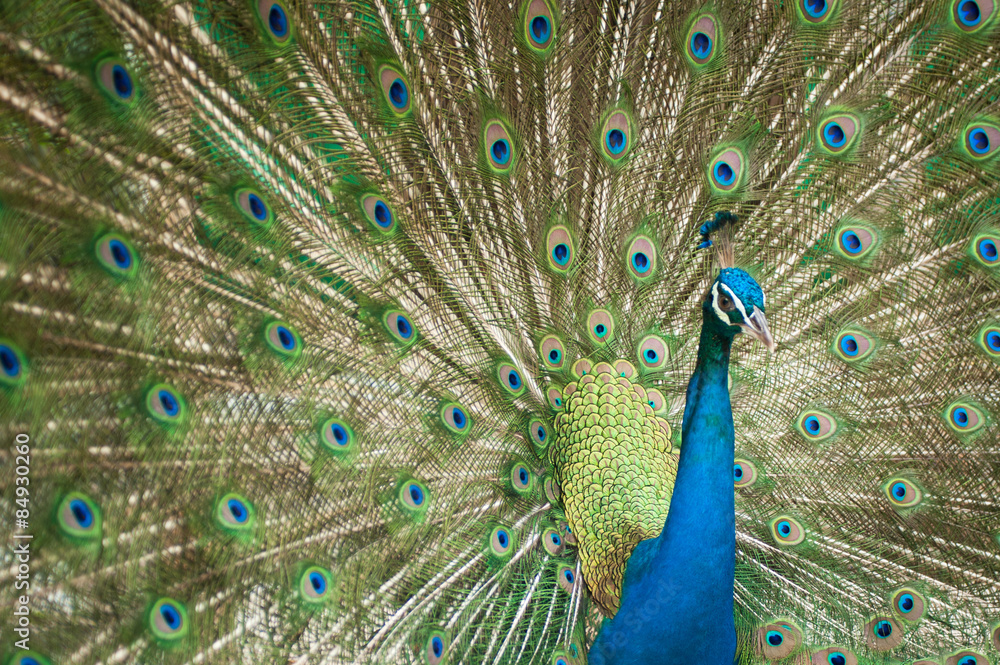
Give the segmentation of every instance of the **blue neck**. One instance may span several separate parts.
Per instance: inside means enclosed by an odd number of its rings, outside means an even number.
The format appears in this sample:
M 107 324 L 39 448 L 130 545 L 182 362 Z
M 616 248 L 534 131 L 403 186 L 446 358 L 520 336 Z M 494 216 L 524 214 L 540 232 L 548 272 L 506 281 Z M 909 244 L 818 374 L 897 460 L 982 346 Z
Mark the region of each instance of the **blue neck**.
M 682 444 L 677 476 L 664 529 L 659 537 L 641 542 L 627 564 L 620 609 L 614 620 L 606 620 L 590 651 L 591 665 L 636 663 L 666 665 L 695 662 L 704 665 L 732 665 L 736 646 L 733 607 L 735 556 L 734 494 L 732 468 L 734 457 L 734 429 L 727 382 L 732 333 L 717 318 L 709 305 L 705 309 L 696 369 L 688 386 L 682 429 Z

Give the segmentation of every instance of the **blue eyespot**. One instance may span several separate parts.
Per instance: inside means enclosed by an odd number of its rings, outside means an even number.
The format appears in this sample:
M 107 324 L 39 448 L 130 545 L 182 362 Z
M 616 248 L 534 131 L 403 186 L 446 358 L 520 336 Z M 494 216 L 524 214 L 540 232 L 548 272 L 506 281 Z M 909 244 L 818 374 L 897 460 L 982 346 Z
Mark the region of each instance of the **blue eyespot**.
M 564 243 L 559 243 L 553 248 L 552 253 L 553 260 L 559 265 L 562 266 L 566 265 L 570 257 L 570 252 L 568 246 Z
M 452 413 L 453 421 L 456 427 L 460 428 L 458 429 L 464 428 L 466 421 L 466 417 L 463 411 L 459 408 L 455 408 Z
M 960 0 L 958 4 L 957 11 L 958 17 L 962 24 L 969 27 L 975 27 L 981 21 L 981 11 L 978 3 L 974 0 Z
M 186 611 L 180 603 L 168 598 L 161 598 L 152 607 L 149 616 L 149 627 L 158 639 L 170 641 L 175 641 L 184 637 L 188 631 Z
M 603 337 L 607 332 L 607 327 L 603 324 L 599 324 L 594 327 L 594 331 L 595 335 L 599 337 Z M 1000 339 L 1000 336 L 997 337 Z
M 330 572 L 317 566 L 311 566 L 305 569 L 299 579 L 299 588 L 302 600 L 311 605 L 318 606 L 326 603 L 330 598 L 327 593 L 331 585 L 331 576 Z
M 544 427 L 538 426 L 536 430 L 537 437 L 541 442 L 545 441 L 547 434 Z
M 605 144 L 610 153 L 614 155 L 619 155 L 624 151 L 627 141 L 625 134 L 619 129 L 612 129 L 605 134 Z
M 444 403 L 441 412 L 442 420 L 446 427 L 457 434 L 462 434 L 466 433 L 470 422 L 470 418 L 462 406 L 454 402 Z
M 250 211 L 255 218 L 260 221 L 264 221 L 267 217 L 267 209 L 260 197 L 250 192 L 247 197 Z
M 114 88 L 119 97 L 123 99 L 128 99 L 133 94 L 133 86 L 131 77 L 123 66 L 116 64 L 112 66 L 112 76 Z
M 985 238 L 980 240 L 977 247 L 979 255 L 989 264 L 996 263 L 998 259 L 998 250 L 996 242 L 990 238 Z
M 820 146 L 826 151 L 832 154 L 843 154 L 859 138 L 862 125 L 858 117 L 850 113 L 843 112 L 824 120 L 818 125 L 817 136 Z
M 983 129 L 979 128 L 974 128 L 969 135 L 969 144 L 971 149 L 978 154 L 987 154 L 990 149 L 990 144 L 989 137 Z
M 842 236 L 842 241 L 845 251 L 852 254 L 856 254 L 862 250 L 862 244 L 857 234 L 853 231 L 847 231 Z
M 19 665 L 41 665 L 41 663 L 36 659 L 32 657 L 28 656 L 24 656 L 19 660 Z
M 237 495 L 231 493 L 222 497 L 218 504 L 216 515 L 219 525 L 228 531 L 248 531 L 253 525 L 251 508 L 246 501 Z
M 561 540 L 557 534 L 552 534 L 551 539 L 552 543 L 557 546 L 561 545 Z
M 440 658 L 443 654 L 444 648 L 444 644 L 442 639 L 438 636 L 434 636 L 431 641 L 431 649 L 435 657 Z
M 309 576 L 309 581 L 313 589 L 317 594 L 321 594 L 325 592 L 327 584 L 326 581 L 322 575 L 316 572 L 312 572 Z
M 276 334 L 280 345 L 287 350 L 293 350 L 295 346 L 295 337 L 287 327 L 280 325 L 276 326 Z
M 176 396 L 166 389 L 160 389 L 157 394 L 157 398 L 163 411 L 168 416 L 173 417 L 179 414 L 180 406 Z
M 408 489 L 409 495 L 414 505 L 419 506 L 423 504 L 424 500 L 424 494 L 421 488 L 417 485 L 411 484 Z
M 330 430 L 332 435 L 336 443 L 341 446 L 346 445 L 348 438 L 348 434 L 345 428 L 338 423 L 332 423 Z
M 80 528 L 88 528 L 93 524 L 94 518 L 92 511 L 86 503 L 79 499 L 73 499 L 70 503 L 70 510 L 75 518 Z
M 564 570 L 563 576 L 566 581 L 570 584 L 574 584 L 575 577 L 572 571 L 567 569 L 568 570 Z
M 969 419 L 967 410 L 964 408 L 955 408 L 952 413 L 953 422 L 959 427 L 967 427 Z
M 0 366 L 5 376 L 11 379 L 15 379 L 19 377 L 22 365 L 17 353 L 9 346 L 4 344 L 0 344 Z
M 494 141 L 491 147 L 491 151 L 494 161 L 500 166 L 505 166 L 508 162 L 510 158 L 510 147 L 508 141 L 504 139 L 499 139 Z
M 97 82 L 104 93 L 114 101 L 130 105 L 135 99 L 135 86 L 131 74 L 121 59 L 110 57 L 101 60 L 97 65 L 95 71 Z
M 977 665 L 977 658 L 970 656 L 966 656 L 961 659 L 958 663 L 958 665 Z
M 562 404 L 562 399 L 558 397 L 554 399 L 554 402 L 555 406 L 560 407 Z
M 653 349 L 647 349 L 644 353 L 646 360 L 651 363 L 655 363 L 658 358 L 657 352 Z
M 552 364 L 558 364 L 560 361 L 562 356 L 560 351 L 557 349 L 552 349 L 548 355 L 549 359 Z
M 285 10 L 279 4 L 275 3 L 270 8 L 268 14 L 268 25 L 275 37 L 280 39 L 288 35 L 288 19 Z
M 856 338 L 852 335 L 843 335 L 840 341 L 840 349 L 846 356 L 853 357 L 857 355 L 859 347 Z
M 397 489 L 397 496 L 400 503 L 399 507 L 411 518 L 419 520 L 423 514 L 427 512 L 429 500 L 431 495 L 429 490 L 419 481 L 413 478 L 401 481 Z
M 393 106 L 398 109 L 403 109 L 407 106 L 408 100 L 408 93 L 406 85 L 401 79 L 397 78 L 391 83 L 389 90 L 389 97 Z
M 531 475 L 527 468 L 522 463 L 514 466 L 511 470 L 510 478 L 513 489 L 519 493 L 524 494 L 532 490 L 532 480 Z
M 828 663 L 831 665 L 846 665 L 846 658 L 844 654 L 840 652 L 832 652 L 828 654 Z
M 703 32 L 698 31 L 693 33 L 691 37 L 690 46 L 693 55 L 698 59 L 703 60 L 707 59 L 711 52 L 712 46 L 712 41 L 710 37 Z
M 533 18 L 530 24 L 530 34 L 533 41 L 539 45 L 544 45 L 548 40 L 551 33 L 551 26 L 547 17 L 540 15 Z
M 412 326 L 406 318 L 400 315 L 398 315 L 396 319 L 396 328 L 402 338 L 407 339 L 411 337 L 412 333 Z
M 804 428 L 812 434 L 818 434 L 820 430 L 820 422 L 816 416 L 808 416 L 804 421 Z
M 648 271 L 649 267 L 649 257 L 643 252 L 635 252 L 632 256 L 632 267 L 639 273 L 644 273 Z
M 508 384 L 512 390 L 517 390 L 521 388 L 522 382 L 520 377 L 517 371 L 512 369 L 508 372 L 507 380 Z
M 839 148 L 843 146 L 847 140 L 847 136 L 843 128 L 836 121 L 829 121 L 823 128 L 823 135 L 827 144 L 834 148 Z
M 728 186 L 733 184 L 736 177 L 736 173 L 730 165 L 724 161 L 720 161 L 716 162 L 713 172 L 714 177 L 720 186 Z
M 777 524 L 777 529 L 780 534 L 787 537 L 791 534 L 791 524 L 787 521 L 782 521 Z
M 174 606 L 167 604 L 163 604 L 160 609 L 160 614 L 168 627 L 173 630 L 177 630 L 181 624 L 181 619 L 180 614 Z
M 987 332 L 985 336 L 985 340 L 987 345 L 989 349 L 995 352 L 1000 352 L 1000 332 L 994 331 L 992 330 Z
M 914 600 L 912 594 L 904 594 L 899 598 L 897 606 L 902 613 L 909 613 L 913 609 L 914 605 Z M 904 495 L 905 493 L 905 487 L 904 489 Z
M 784 639 L 780 632 L 771 630 L 767 632 L 766 637 L 768 643 L 772 646 L 779 646 L 783 643 Z
M 230 514 L 236 522 L 242 524 L 247 521 L 249 514 L 247 509 L 243 502 L 234 498 L 228 500 L 227 505 Z
M 509 538 L 507 532 L 503 530 L 498 530 L 496 534 L 498 543 L 502 548 L 506 548 L 509 542 Z
M 741 465 L 737 464 L 734 464 L 734 481 L 738 482 L 743 478 L 744 472 Z M 650 404 L 652 405 L 652 401 Z
M 892 488 L 892 492 L 894 496 L 901 500 L 905 497 L 907 492 L 907 488 L 905 484 L 901 482 L 896 482 Z M 912 603 L 912 598 L 910 598 L 910 599 Z
M 383 228 L 388 228 L 392 223 L 392 214 L 384 202 L 378 200 L 374 207 L 374 215 L 376 223 Z
M 130 267 L 132 263 L 132 258 L 131 253 L 126 245 L 118 239 L 112 239 L 109 243 L 109 248 L 114 262 L 117 267 L 124 270 Z
M 820 18 L 827 12 L 827 5 L 826 0 L 805 0 L 804 7 L 809 16 L 813 18 Z
M 890 636 L 893 631 L 891 623 L 887 621 L 883 620 L 876 623 L 873 630 L 876 635 L 881 638 L 886 638 Z
M 269 349 L 280 357 L 289 360 L 293 360 L 301 354 L 301 341 L 294 328 L 285 322 L 271 321 L 264 327 L 264 340 Z

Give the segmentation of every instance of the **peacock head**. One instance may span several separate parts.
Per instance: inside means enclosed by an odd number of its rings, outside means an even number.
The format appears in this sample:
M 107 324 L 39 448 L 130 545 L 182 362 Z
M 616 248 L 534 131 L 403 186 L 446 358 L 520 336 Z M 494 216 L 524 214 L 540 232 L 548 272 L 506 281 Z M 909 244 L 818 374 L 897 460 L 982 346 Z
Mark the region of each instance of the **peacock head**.
M 741 332 L 746 332 L 759 341 L 773 354 L 775 347 L 775 343 L 768 328 L 764 310 L 765 298 L 762 290 L 755 280 L 746 272 L 738 268 L 728 267 L 722 269 L 710 289 L 704 305 L 707 320 L 717 324 L 717 329 L 720 334 L 731 338 Z

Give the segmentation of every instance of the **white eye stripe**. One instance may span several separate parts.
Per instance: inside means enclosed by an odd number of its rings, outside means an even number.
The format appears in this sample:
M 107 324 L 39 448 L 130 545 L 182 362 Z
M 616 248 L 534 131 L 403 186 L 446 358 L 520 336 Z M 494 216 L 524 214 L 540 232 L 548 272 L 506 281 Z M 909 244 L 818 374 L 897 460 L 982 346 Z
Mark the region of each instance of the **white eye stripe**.
M 727 316 L 721 309 L 718 303 L 718 290 L 719 282 L 715 282 L 712 287 L 712 306 L 718 318 L 726 325 L 732 325 Z
M 713 294 L 712 306 L 720 320 L 727 325 L 737 325 L 730 322 L 729 318 L 721 309 L 718 304 L 718 295 L 719 297 L 718 287 L 721 286 L 732 300 L 736 307 L 740 312 L 743 317 L 743 322 L 750 321 L 742 302 L 727 285 L 717 282 L 713 286 L 712 290 Z

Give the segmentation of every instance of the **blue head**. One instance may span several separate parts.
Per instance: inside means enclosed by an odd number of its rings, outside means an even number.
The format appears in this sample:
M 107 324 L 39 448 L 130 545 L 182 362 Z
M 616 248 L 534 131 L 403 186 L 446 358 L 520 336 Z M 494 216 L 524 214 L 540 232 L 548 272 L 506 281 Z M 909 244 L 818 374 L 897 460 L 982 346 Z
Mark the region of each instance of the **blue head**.
M 724 268 L 712 284 L 703 306 L 705 315 L 706 325 L 711 324 L 718 334 L 732 338 L 740 332 L 746 332 L 762 343 L 769 351 L 773 352 L 775 344 L 770 334 L 764 312 L 765 298 L 761 288 L 749 274 L 739 268 Z

